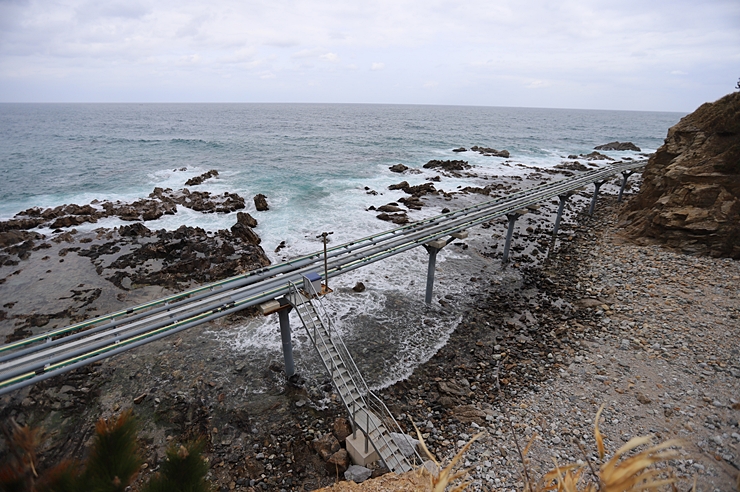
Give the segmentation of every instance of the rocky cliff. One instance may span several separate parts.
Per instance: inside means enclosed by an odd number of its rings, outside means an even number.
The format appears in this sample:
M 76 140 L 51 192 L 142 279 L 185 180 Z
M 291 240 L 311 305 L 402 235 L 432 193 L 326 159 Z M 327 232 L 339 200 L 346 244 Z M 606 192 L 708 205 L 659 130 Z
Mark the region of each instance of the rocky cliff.
M 732 93 L 713 103 L 706 103 L 669 129 L 665 142 L 650 159 L 643 174 L 643 183 L 639 194 L 628 203 L 620 215 L 620 221 L 628 236 L 645 241 L 656 241 L 688 253 L 740 259 L 740 93 Z

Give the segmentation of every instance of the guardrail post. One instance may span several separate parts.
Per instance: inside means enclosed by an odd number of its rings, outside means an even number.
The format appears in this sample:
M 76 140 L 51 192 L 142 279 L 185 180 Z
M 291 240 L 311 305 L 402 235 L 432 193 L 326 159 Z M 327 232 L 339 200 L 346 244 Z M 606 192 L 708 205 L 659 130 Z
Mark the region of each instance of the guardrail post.
M 512 237 L 515 223 L 518 218 L 522 215 L 524 215 L 516 212 L 505 214 L 508 219 L 508 226 L 507 233 L 503 255 L 502 263 L 507 263 L 508 261 L 511 242 Z
M 618 202 L 620 202 L 621 204 L 623 193 L 624 191 L 627 183 L 627 179 L 635 172 L 630 170 L 631 171 L 622 171 L 621 173 L 622 177 L 622 181 L 620 189 L 618 196 Z
M 600 187 L 607 181 L 605 180 L 601 180 L 603 181 L 597 181 L 593 183 L 595 187 L 594 193 L 591 202 L 589 210 L 589 215 L 592 216 L 594 211 L 596 202 Z
M 564 194 L 558 195 L 560 201 L 555 222 L 554 227 L 553 234 L 552 232 L 553 237 L 556 237 L 558 232 L 560 223 L 564 209 L 565 204 L 570 195 L 571 194 Z
M 295 368 L 293 356 L 292 345 L 291 330 L 289 318 L 289 313 L 292 308 L 289 303 L 287 306 L 278 311 L 280 325 L 282 345 L 285 367 L 286 378 L 290 379 L 291 377 L 295 375 Z

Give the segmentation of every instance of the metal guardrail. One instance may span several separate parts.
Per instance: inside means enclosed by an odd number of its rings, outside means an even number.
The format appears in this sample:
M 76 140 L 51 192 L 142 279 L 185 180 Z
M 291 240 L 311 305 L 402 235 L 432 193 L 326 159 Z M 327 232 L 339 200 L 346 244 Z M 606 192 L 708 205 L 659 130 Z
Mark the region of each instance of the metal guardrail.
M 278 264 L 209 284 L 153 301 L 0 346 L 0 395 L 109 357 L 215 319 L 282 296 L 289 292 L 291 282 L 300 282 L 303 275 L 327 262 L 327 275 L 331 278 L 502 216 L 517 210 L 572 191 L 615 175 L 643 167 L 644 161 L 593 170 L 572 178 L 543 184 L 502 197 L 429 218 L 328 248 L 325 259 L 323 252 L 316 252 Z

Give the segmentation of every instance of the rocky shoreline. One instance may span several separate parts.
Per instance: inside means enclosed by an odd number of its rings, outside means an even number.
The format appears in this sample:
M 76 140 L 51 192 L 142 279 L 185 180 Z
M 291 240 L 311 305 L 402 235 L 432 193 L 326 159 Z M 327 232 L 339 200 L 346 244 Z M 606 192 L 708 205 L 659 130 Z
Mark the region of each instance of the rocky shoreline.
M 551 216 L 557 201 L 519 220 L 510 266 L 500 269 L 503 221 L 485 225 L 458 250 L 491 268 L 469 279 L 472 295 L 463 299 L 442 295 L 430 312 L 459 311 L 463 318 L 444 346 L 408 378 L 379 392 L 408 433 L 414 420 L 435 456 L 447 460 L 467 438 L 483 429 L 485 436 L 466 457 L 475 489 L 521 490 L 519 464 L 507 420 L 523 442 L 536 432 L 546 440 L 544 448 L 531 452 L 532 465 L 549 467 L 553 453 L 565 460 L 580 457 L 571 441 L 586 440 L 598 405 L 607 402 L 605 433 L 620 431 L 608 444 L 616 446 L 640 424 L 647 432 L 658 428 L 662 439 L 671 434 L 669 422 L 689 421 L 703 449 L 718 453 L 719 460 L 684 462 L 685 474 L 699 473 L 700 482 L 722 489 L 729 479 L 717 463 L 737 463 L 737 412 L 733 410 L 740 376 L 736 350 L 725 334 L 707 335 L 712 343 L 702 344 L 698 375 L 712 387 L 674 390 L 666 384 L 636 378 L 656 375 L 644 363 L 692 363 L 671 355 L 685 346 L 667 342 L 662 311 L 655 309 L 641 297 L 671 279 L 657 273 L 653 287 L 640 283 L 646 276 L 630 259 L 636 254 L 659 260 L 657 272 L 695 259 L 616 241 L 614 198 L 601 198 L 595 218 L 579 215 L 589 196 L 588 190 L 571 201 L 557 244 L 550 243 Z M 140 438 L 147 455 L 142 477 L 156 470 L 169 443 L 195 437 L 207 439 L 211 480 L 222 490 L 313 490 L 336 481 L 314 442 L 341 429 L 344 412 L 326 376 L 306 368 L 316 360 L 303 361 L 303 385 L 286 385 L 279 359 L 259 367 L 224 346 L 213 333 L 228 332 L 238 316 L 211 323 L 208 335 L 194 329 L 140 348 L 125 357 L 117 357 L 38 384 L 2 398 L 0 418 L 52 428 L 42 459 L 47 466 L 64 457 L 80 457 L 89 443 L 93 421 L 132 406 L 142 422 Z M 23 262 L 25 253 L 48 257 L 3 278 L 3 289 L 35 289 L 38 299 L 7 302 L 0 314 L 9 340 L 112 310 L 267 263 L 250 215 L 241 213 L 232 229 L 211 233 L 195 228 L 156 232 L 139 223 L 96 233 L 60 233 L 51 241 L 6 226 L 5 234 L 25 236 L 4 248 L 5 262 Z M 534 170 L 524 183 L 514 179 L 479 188 L 440 192 L 430 183 L 421 187 L 398 186 L 411 196 L 403 202 L 411 212 L 419 206 L 455 208 L 451 200 L 475 200 L 550 179 Z M 738 316 L 740 305 L 734 290 L 728 287 L 716 293 L 725 312 L 703 312 L 697 326 L 709 331 L 721 317 L 725 331 L 737 326 L 722 316 Z M 737 263 L 722 264 L 722 272 L 713 272 L 713 265 L 724 260 L 696 259 L 703 267 L 702 287 L 721 278 L 726 286 L 736 281 Z M 41 279 L 59 268 L 67 283 L 55 283 L 52 291 L 71 291 L 67 307 L 48 310 L 60 302 Z M 31 211 L 24 218 L 52 220 L 76 215 L 63 208 L 56 214 Z M 429 167 L 449 174 L 465 170 L 464 165 L 440 163 Z M 658 390 L 681 395 L 690 403 L 665 407 L 671 401 Z M 244 395 L 245 379 L 262 385 L 260 395 Z M 169 204 L 171 191 L 155 192 L 150 199 Z M 607 277 L 625 270 L 632 276 L 618 282 Z M 579 172 L 566 163 L 554 173 Z M 640 305 L 638 312 L 626 308 L 630 304 Z M 622 268 L 614 273 L 611 260 Z

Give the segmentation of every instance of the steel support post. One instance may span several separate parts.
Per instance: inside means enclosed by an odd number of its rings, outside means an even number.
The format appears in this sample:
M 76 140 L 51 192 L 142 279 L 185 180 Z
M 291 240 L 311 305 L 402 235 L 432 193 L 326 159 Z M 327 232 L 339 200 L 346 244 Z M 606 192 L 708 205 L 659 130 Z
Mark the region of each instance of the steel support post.
M 594 211 L 596 202 L 598 195 L 600 187 L 607 181 L 605 180 L 601 181 L 597 181 L 593 183 L 595 187 L 594 193 L 591 202 L 589 210 L 589 215 L 592 216 Z
M 292 348 L 291 329 L 289 319 L 289 313 L 292 308 L 290 307 L 286 307 L 278 311 L 280 325 L 282 345 L 285 365 L 285 374 L 288 379 L 295 375 L 295 368 Z
M 618 202 L 621 202 L 622 200 L 623 193 L 625 189 L 627 182 L 628 178 L 635 172 L 633 171 L 622 171 L 621 173 L 622 177 L 622 181 L 620 189 L 618 196 Z
M 426 288 L 425 300 L 426 304 L 430 304 L 432 302 L 434 282 L 435 275 L 436 259 L 437 253 L 439 252 L 439 248 L 436 248 L 425 244 L 424 246 L 429 254 L 428 270 Z
M 514 227 L 516 220 L 520 217 L 520 213 L 510 213 L 506 215 L 508 219 L 508 228 L 507 233 L 503 255 L 502 263 L 507 263 L 510 249 L 511 241 L 513 234 Z
M 560 201 L 555 222 L 554 227 L 553 234 L 552 232 L 553 237 L 556 237 L 558 232 L 560 223 L 564 209 L 565 204 L 570 195 L 568 194 L 562 194 L 558 196 Z

